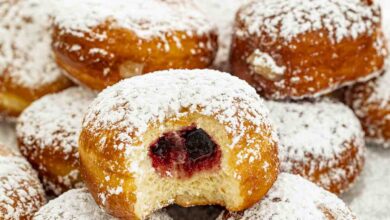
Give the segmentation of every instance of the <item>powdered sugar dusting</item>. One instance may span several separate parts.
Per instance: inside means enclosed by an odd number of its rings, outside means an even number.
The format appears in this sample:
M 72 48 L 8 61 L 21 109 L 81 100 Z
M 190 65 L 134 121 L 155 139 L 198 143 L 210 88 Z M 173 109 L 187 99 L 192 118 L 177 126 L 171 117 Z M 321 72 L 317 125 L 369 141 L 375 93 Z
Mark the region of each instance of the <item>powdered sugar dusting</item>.
M 224 218 L 221 215 L 219 219 L 225 219 L 231 220 L 240 219 L 271 219 L 275 220 L 296 219 L 308 220 L 311 219 L 326 220 L 330 219 L 347 220 L 356 219 L 356 218 L 345 204 L 336 196 L 316 186 L 312 183 L 298 176 L 284 173 L 281 173 L 272 188 L 262 200 L 257 204 L 241 213 L 232 213 L 230 217 Z
M 321 101 L 309 102 L 287 103 L 268 101 L 267 104 L 270 110 L 271 117 L 279 133 L 279 156 L 281 163 L 281 170 L 286 171 L 290 171 L 293 165 L 293 161 L 308 161 L 314 158 L 320 158 L 326 164 L 330 160 L 330 164 L 323 165 L 331 168 L 333 160 L 337 159 L 336 155 L 342 154 L 347 148 L 349 143 L 354 141 L 354 145 L 360 147 L 364 146 L 364 135 L 359 121 L 348 107 L 340 103 L 325 99 Z M 308 158 L 309 153 L 313 158 Z M 341 174 L 344 172 L 337 172 Z
M 95 93 L 79 87 L 74 87 L 56 94 L 48 95 L 35 102 L 24 111 L 18 120 L 17 129 L 17 135 L 19 140 L 22 144 L 22 151 L 35 152 L 31 157 L 42 157 L 35 148 L 50 150 L 54 152 L 59 152 L 65 155 L 64 160 L 72 160 L 69 158 L 78 158 L 78 139 L 81 129 L 82 119 L 89 105 L 95 97 Z M 58 180 L 66 185 L 71 185 L 70 179 L 77 179 L 79 170 L 75 170 L 66 176 L 62 177 Z
M 71 190 L 65 193 L 59 197 L 51 201 L 46 205 L 39 210 L 34 217 L 35 220 L 58 220 L 62 219 L 73 220 L 83 220 L 87 219 L 102 220 L 116 220 L 118 219 L 109 215 L 99 208 L 95 202 L 93 198 L 86 188 L 78 189 Z M 168 214 L 162 211 L 160 211 L 151 215 L 147 220 L 171 220 Z
M 55 24 L 65 31 L 77 35 L 83 36 L 85 32 L 89 32 L 93 28 L 104 22 L 109 20 L 114 22 L 114 27 L 125 28 L 135 32 L 138 37 L 147 39 L 162 36 L 174 30 L 200 34 L 208 32 L 215 28 L 207 20 L 204 15 L 200 12 L 188 1 L 168 0 L 170 1 L 156 0 L 133 0 L 130 2 L 126 0 L 115 0 L 111 1 L 99 0 L 85 0 L 81 1 L 75 0 L 61 0 L 56 2 L 58 10 L 55 15 Z M 107 36 L 99 36 L 104 38 Z
M 66 153 L 71 153 L 78 145 L 78 138 L 81 128 L 82 119 L 87 109 L 89 104 L 95 98 L 95 93 L 80 87 L 75 87 L 56 94 L 48 95 L 35 102 L 23 112 L 18 121 L 17 129 L 18 137 L 27 145 L 36 145 L 41 148 L 53 147 L 57 150 Z
M 279 38 L 285 39 L 286 43 L 291 41 L 300 34 L 313 31 L 324 30 L 328 35 L 331 42 L 338 43 L 347 38 L 351 38 L 355 39 L 365 33 L 372 34 L 372 24 L 381 22 L 379 5 L 374 1 L 370 6 L 366 1 L 356 0 L 346 0 L 342 1 L 336 0 L 265 0 L 261 1 L 253 1 L 242 9 L 238 19 L 243 21 L 246 30 L 237 29 L 237 35 L 261 35 L 263 31 L 275 40 Z
M 244 122 L 249 120 L 256 126 L 268 125 L 268 121 L 265 117 L 269 114 L 261 98 L 256 94 L 255 90 L 245 82 L 228 74 L 210 70 L 174 70 L 158 72 L 125 80 L 103 91 L 93 103 L 85 118 L 83 127 L 98 130 L 110 130 L 115 129 L 123 132 L 116 138 L 130 145 L 135 144 L 131 134 L 142 139 L 142 135 L 147 131 L 149 124 L 162 122 L 166 119 L 183 116 L 182 109 L 187 109 L 191 112 L 198 112 L 203 115 L 215 117 L 225 128 L 234 141 L 233 146 L 240 140 L 245 129 Z
M 23 217 L 31 215 L 39 209 L 45 202 L 44 193 L 37 176 L 29 164 L 24 158 L 15 156 L 0 156 L 0 219 L 19 219 Z
M 53 83 L 61 77 L 61 72 L 55 63 L 53 57 L 51 50 L 51 36 L 50 29 L 51 25 L 49 15 L 53 8 L 52 7 L 51 1 L 33 0 L 19 0 L 15 1 L 2 1 L 0 5 L 0 78 L 10 78 L 14 84 L 33 89 L 43 85 Z

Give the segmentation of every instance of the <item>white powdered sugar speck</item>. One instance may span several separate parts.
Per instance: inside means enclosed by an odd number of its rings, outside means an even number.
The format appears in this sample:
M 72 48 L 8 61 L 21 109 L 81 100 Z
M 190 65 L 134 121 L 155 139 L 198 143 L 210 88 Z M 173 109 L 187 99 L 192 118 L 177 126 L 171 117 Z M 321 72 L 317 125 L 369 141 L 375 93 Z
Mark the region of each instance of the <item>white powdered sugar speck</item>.
M 157 37 L 162 37 L 166 34 L 174 30 L 192 33 L 204 34 L 215 28 L 196 7 L 188 1 L 172 0 L 167 1 L 157 0 L 134 0 L 130 1 L 124 0 L 113 0 L 109 1 L 101 0 L 85 0 L 81 1 L 75 0 L 58 0 L 56 8 L 58 9 L 55 15 L 55 24 L 66 31 L 78 35 L 83 36 L 85 32 L 89 32 L 93 28 L 109 20 L 114 22 L 113 27 L 128 29 L 136 34 L 138 37 L 147 39 Z
M 307 32 L 318 31 L 324 29 L 328 35 L 331 42 L 338 43 L 346 38 L 356 38 L 365 33 L 372 33 L 372 24 L 381 22 L 379 6 L 375 0 L 372 5 L 367 5 L 366 1 L 356 0 L 345 0 L 341 1 L 337 0 L 264 0 L 262 1 L 253 1 L 242 9 L 240 13 L 241 19 L 246 27 L 247 31 L 237 30 L 237 35 L 261 35 L 264 31 L 273 39 L 281 38 L 289 42 L 299 35 Z

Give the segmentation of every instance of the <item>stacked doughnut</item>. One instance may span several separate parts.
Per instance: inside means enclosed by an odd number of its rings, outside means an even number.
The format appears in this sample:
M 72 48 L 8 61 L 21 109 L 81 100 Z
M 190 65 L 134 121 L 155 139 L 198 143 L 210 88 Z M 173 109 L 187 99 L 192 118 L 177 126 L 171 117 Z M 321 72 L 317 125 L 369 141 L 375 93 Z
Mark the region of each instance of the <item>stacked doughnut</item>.
M 81 122 L 89 104 L 95 97 L 95 93 L 82 88 L 73 87 L 56 94 L 50 94 L 36 101 L 25 110 L 18 119 L 16 128 L 19 147 L 21 152 L 37 170 L 46 190 L 57 195 L 82 184 L 79 172 L 78 139 L 81 129 Z
M 383 71 L 385 58 L 387 54 L 386 44 L 381 27 L 381 13 L 379 5 L 376 1 L 348 0 L 344 1 L 330 0 L 265 0 L 261 1 L 252 1 L 241 8 L 237 14 L 234 30 L 230 61 L 232 70 L 234 74 L 247 81 L 263 96 L 274 99 L 297 99 L 317 97 L 331 92 L 345 85 L 349 85 L 376 77 Z
M 16 117 L 33 101 L 47 94 L 63 90 L 71 85 L 70 81 L 62 75 L 62 70 L 57 67 L 54 60 L 50 46 L 51 42 L 51 27 L 49 15 L 52 9 L 50 2 L 45 2 L 38 0 L 30 0 L 22 1 L 6 0 L 1 2 L 0 7 L 0 107 L 0 115 L 8 117 Z
M 54 15 L 53 49 L 58 64 L 67 71 L 68 75 L 76 81 L 93 89 L 100 90 L 123 79 L 153 71 L 167 69 L 206 68 L 212 64 L 217 48 L 217 33 L 214 27 L 198 9 L 189 1 L 172 0 L 168 1 L 158 0 L 134 0 L 130 3 L 126 0 L 117 0 L 113 3 L 105 0 L 62 0 L 57 2 L 58 11 Z
M 19 117 L 16 121 L 17 144 L 23 157 L 13 155 L 0 145 L 0 219 L 132 219 L 169 220 L 173 218 L 167 207 L 175 204 L 184 207 L 181 212 L 191 213 L 185 207 L 202 206 L 220 206 L 224 210 L 217 219 L 356 219 L 354 215 L 336 195 L 347 191 L 359 177 L 364 165 L 365 137 L 372 142 L 389 145 L 389 75 L 386 71 L 387 45 L 382 31 L 380 6 L 373 0 L 245 0 L 227 1 L 135 0 L 131 1 L 75 0 L 42 1 L 34 0 L 6 0 L 0 7 L 0 109 L 2 115 Z M 325 96 L 348 85 L 347 102 L 354 111 L 338 101 Z M 55 199 L 45 205 L 44 191 Z M 231 74 L 203 68 L 231 69 Z M 222 209 L 205 207 L 204 214 Z M 80 86 L 71 88 L 71 81 Z
M 30 219 L 33 215 L 46 201 L 45 195 L 36 173 L 31 167 L 30 165 L 23 157 L 15 155 L 8 150 L 4 145 L 0 145 L 0 219 Z

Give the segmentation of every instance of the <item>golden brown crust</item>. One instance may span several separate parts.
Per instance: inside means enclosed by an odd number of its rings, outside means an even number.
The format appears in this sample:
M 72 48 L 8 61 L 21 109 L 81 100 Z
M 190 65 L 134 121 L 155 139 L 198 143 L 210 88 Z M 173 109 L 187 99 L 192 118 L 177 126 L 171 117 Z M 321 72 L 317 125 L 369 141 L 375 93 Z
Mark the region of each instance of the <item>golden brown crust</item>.
M 109 22 L 107 22 L 92 29 L 93 35 L 106 34 L 107 36 L 104 40 L 93 38 L 88 33 L 84 33 L 85 36 L 80 37 L 71 33 L 66 33 L 58 26 L 54 27 L 53 42 L 53 47 L 58 65 L 67 71 L 70 76 L 78 82 L 96 90 L 101 90 L 125 78 L 164 69 L 187 69 L 206 68 L 211 65 L 215 56 L 217 49 L 217 34 L 213 32 L 200 35 L 190 35 L 181 31 L 176 31 L 169 33 L 165 33 L 163 38 L 159 37 L 155 37 L 151 39 L 144 39 L 139 37 L 134 33 L 127 29 L 113 28 Z M 106 52 L 91 54 L 91 49 L 98 48 Z M 70 50 L 71 45 L 76 45 L 80 46 L 80 50 Z M 179 38 L 180 44 L 176 44 Z M 201 47 L 198 45 L 209 45 Z
M 72 152 L 68 152 L 66 153 L 62 151 L 52 150 L 56 147 L 48 146 L 42 149 L 37 143 L 26 145 L 22 137 L 18 138 L 18 142 L 19 148 L 21 152 L 29 161 L 33 167 L 35 169 L 39 171 L 39 177 L 47 184 L 46 189 L 48 193 L 56 195 L 65 192 L 70 189 L 74 188 L 82 182 L 80 177 L 78 175 L 70 176 L 68 180 L 60 180 L 59 177 L 64 177 L 70 175 L 73 171 L 78 169 L 79 165 L 78 153 L 77 149 L 73 149 Z
M 272 35 L 264 31 L 261 32 L 260 37 L 256 34 L 235 34 L 233 38 L 232 49 L 230 60 L 232 68 L 232 72 L 239 77 L 247 81 L 258 90 L 260 94 L 266 97 L 275 99 L 282 99 L 291 98 L 296 99 L 321 95 L 333 91 L 342 86 L 350 84 L 358 81 L 367 80 L 378 75 L 383 68 L 386 51 L 385 45 L 378 44 L 384 40 L 380 22 L 374 22 L 372 25 L 372 33 L 367 33 L 361 34 L 356 38 L 345 38 L 336 44 L 329 39 L 329 33 L 325 28 L 300 34 L 296 36 L 289 42 L 280 36 L 274 39 Z M 285 68 L 284 74 L 276 79 L 270 79 L 261 74 L 258 74 L 248 59 L 257 49 L 268 56 L 274 61 L 276 65 Z M 236 25 L 237 30 L 246 30 L 245 24 L 237 16 Z
M 72 84 L 66 77 L 61 77 L 54 82 L 35 88 L 28 88 L 15 82 L 13 78 L 8 74 L 4 72 L 4 76 L 0 76 L 0 111 L 7 116 L 12 117 L 16 117 L 27 107 L 34 101 L 45 95 L 61 91 L 72 86 Z

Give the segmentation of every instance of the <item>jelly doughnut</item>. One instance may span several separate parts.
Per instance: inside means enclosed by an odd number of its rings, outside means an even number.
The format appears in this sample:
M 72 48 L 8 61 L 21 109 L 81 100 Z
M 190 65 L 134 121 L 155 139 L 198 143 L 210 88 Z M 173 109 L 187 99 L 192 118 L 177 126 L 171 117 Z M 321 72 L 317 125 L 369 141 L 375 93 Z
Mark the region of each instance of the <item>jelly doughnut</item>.
M 271 187 L 278 174 L 278 164 L 276 135 L 268 120 L 268 111 L 262 100 L 247 83 L 226 73 L 210 70 L 174 70 L 152 73 L 125 80 L 105 90 L 93 101 L 84 120 L 79 141 L 80 164 L 82 176 L 95 199 L 108 213 L 121 218 L 142 218 L 153 212 L 171 204 L 176 204 L 186 207 L 197 205 L 221 205 L 232 211 L 238 211 L 249 207 L 257 202 Z
M 71 85 L 70 81 L 61 74 L 62 72 L 57 66 L 51 51 L 51 25 L 49 17 L 49 13 L 52 8 L 49 2 L 38 0 L 6 0 L 1 2 L 0 7 L 0 107 L 0 115 L 11 117 L 17 117 L 21 112 L 25 108 L 33 101 L 47 94 L 63 90 Z
M 343 86 L 350 85 L 357 82 L 366 81 L 380 74 L 384 67 L 384 62 L 387 55 L 386 42 L 383 35 L 381 24 L 381 13 L 379 4 L 373 0 L 366 1 L 358 0 L 264 0 L 260 1 L 252 1 L 241 8 L 236 18 L 230 60 L 233 73 L 255 87 L 260 94 L 271 99 L 298 99 L 315 97 L 329 93 Z
M 122 79 L 158 70 L 173 69 L 186 69 L 205 68 L 211 65 L 217 50 L 217 32 L 215 28 L 197 8 L 190 1 L 172 0 L 134 0 L 130 2 L 126 0 L 107 1 L 103 0 L 61 0 L 57 2 L 59 10 L 54 17 L 53 47 L 58 64 L 65 69 L 74 80 L 95 90 L 100 90 L 121 80 Z
M 81 129 L 82 120 L 89 104 L 95 97 L 94 93 L 82 88 L 74 87 L 55 94 L 47 95 L 31 104 L 20 116 L 17 123 L 17 132 L 18 144 L 22 154 L 30 161 L 34 168 L 38 170 L 39 175 L 43 182 L 46 190 L 57 195 L 72 188 L 82 185 L 79 173 L 78 139 Z
M 46 200 L 44 192 L 41 184 L 36 173 L 25 159 L 20 156 L 16 156 L 4 147 L 5 146 L 0 145 L 0 219 L 30 219 L 39 208 L 45 204 Z
M 358 120 L 354 114 L 348 107 L 341 103 L 328 99 L 323 99 L 312 102 L 304 101 L 294 103 L 269 101 L 266 103 L 270 110 L 270 114 L 275 126 L 278 131 L 279 141 L 279 151 L 280 167 L 281 171 L 300 175 L 306 178 L 331 192 L 338 194 L 343 192 L 350 188 L 361 172 L 364 164 L 364 152 L 365 148 L 364 137 L 364 133 Z

